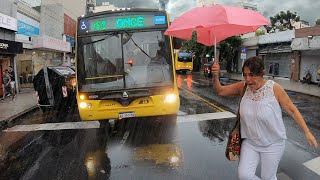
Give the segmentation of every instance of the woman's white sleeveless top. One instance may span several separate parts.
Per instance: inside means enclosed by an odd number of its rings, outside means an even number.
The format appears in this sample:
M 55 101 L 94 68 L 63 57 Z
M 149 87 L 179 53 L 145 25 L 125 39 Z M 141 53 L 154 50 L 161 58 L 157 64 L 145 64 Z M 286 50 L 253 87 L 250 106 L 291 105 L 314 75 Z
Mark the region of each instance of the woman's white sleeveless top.
M 248 86 L 245 92 L 240 104 L 240 111 L 241 133 L 241 138 L 245 138 L 255 144 L 262 146 L 266 146 L 279 141 L 287 138 L 286 135 L 286 130 L 283 121 L 282 116 L 282 112 L 279 104 L 274 94 L 273 89 L 275 82 L 271 80 L 268 80 L 263 87 L 257 90 L 251 90 Z

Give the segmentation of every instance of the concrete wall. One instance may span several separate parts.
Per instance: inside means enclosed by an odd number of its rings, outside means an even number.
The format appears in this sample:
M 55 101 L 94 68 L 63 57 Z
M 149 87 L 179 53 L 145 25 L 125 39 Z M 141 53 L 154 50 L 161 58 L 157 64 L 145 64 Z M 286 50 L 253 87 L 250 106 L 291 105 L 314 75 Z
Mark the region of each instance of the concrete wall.
M 54 38 L 62 40 L 64 29 L 64 9 L 62 4 L 62 0 L 42 0 L 41 8 L 40 27 L 40 35 L 47 35 Z
M 247 38 L 243 39 L 243 45 L 241 45 L 245 47 L 250 46 L 257 46 L 259 39 L 259 37 L 249 37 L 251 38 Z
M 291 46 L 292 50 L 315 50 L 320 49 L 320 36 L 313 36 L 309 38 L 308 37 L 300 38 L 296 38 L 292 40 Z
M 0 0 L 0 13 L 16 18 L 17 8 L 17 4 L 14 3 L 14 0 Z M 6 8 L 3 8 L 4 7 Z
M 291 42 L 292 40 L 295 36 L 295 30 L 290 30 L 286 31 L 275 33 L 268 34 L 259 36 L 259 39 L 258 44 L 267 44 L 276 43 L 287 42 Z
M 77 20 L 78 17 L 85 14 L 86 2 L 86 0 L 65 0 L 63 1 L 64 13 L 70 17 L 75 20 Z
M 27 16 L 32 19 L 33 19 L 38 22 L 40 21 L 40 13 L 34 9 L 32 8 L 31 4 L 26 3 L 28 2 L 23 1 L 19 1 L 17 5 L 18 6 L 17 9 L 18 12 L 23 14 Z M 38 4 L 35 5 L 40 5 L 40 3 L 39 1 Z

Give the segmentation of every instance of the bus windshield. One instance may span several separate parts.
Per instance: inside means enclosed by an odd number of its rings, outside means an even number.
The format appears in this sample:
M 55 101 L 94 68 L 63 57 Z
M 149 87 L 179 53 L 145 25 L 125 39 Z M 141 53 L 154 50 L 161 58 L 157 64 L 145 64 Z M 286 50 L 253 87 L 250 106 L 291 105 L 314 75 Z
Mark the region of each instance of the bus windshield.
M 78 61 L 77 59 L 79 89 L 83 92 L 103 91 L 123 89 L 144 88 L 159 86 L 167 86 L 173 84 L 172 65 L 169 42 L 169 38 L 163 35 L 164 31 L 150 31 L 148 32 L 127 32 L 115 33 L 86 37 L 80 37 L 78 40 Z
M 178 61 L 181 62 L 192 62 L 192 53 L 187 53 L 179 52 L 178 57 Z

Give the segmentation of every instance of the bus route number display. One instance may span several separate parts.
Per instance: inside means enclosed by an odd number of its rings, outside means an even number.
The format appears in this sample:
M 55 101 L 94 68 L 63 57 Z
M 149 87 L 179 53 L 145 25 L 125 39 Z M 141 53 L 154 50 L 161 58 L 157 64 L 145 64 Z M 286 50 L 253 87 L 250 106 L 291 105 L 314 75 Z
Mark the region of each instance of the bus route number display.
M 79 27 L 80 31 L 92 32 L 99 31 L 110 30 L 125 29 L 144 28 L 156 26 L 161 25 L 165 25 L 166 23 L 166 17 L 163 15 L 159 16 L 149 15 L 141 16 L 143 15 L 139 16 L 109 16 L 102 18 L 101 17 L 93 19 L 81 19 L 79 22 Z

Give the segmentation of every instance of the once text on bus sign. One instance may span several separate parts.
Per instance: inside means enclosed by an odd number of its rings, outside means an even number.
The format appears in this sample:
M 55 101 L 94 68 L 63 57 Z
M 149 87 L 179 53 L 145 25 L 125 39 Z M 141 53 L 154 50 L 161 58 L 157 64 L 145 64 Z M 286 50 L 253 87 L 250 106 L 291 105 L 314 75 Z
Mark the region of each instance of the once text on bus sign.
M 122 18 L 118 18 L 116 21 L 116 26 L 118 29 L 129 28 L 139 28 L 144 27 L 144 17 L 142 16 L 138 16 L 140 17 L 134 17 Z
M 143 15 L 128 15 L 122 16 L 124 15 L 110 16 L 107 15 L 103 16 L 98 16 L 94 18 L 89 17 L 87 18 L 81 19 L 79 22 L 79 27 L 80 33 L 84 33 L 102 31 L 126 29 L 138 29 L 142 28 L 161 27 L 165 27 L 166 25 L 166 16 L 164 15 L 145 14 Z

